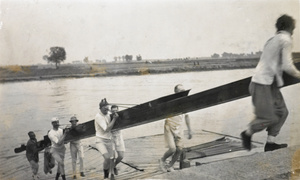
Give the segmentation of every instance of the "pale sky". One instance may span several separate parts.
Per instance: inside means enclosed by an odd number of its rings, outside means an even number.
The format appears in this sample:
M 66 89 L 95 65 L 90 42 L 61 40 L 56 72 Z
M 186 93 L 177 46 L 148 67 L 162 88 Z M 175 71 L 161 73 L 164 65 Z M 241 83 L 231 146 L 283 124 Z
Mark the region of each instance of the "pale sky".
M 276 32 L 275 25 L 276 19 L 281 15 L 286 14 L 291 15 L 297 22 L 293 37 L 294 41 L 294 52 L 300 52 L 300 0 L 176 0 L 0 0 L 0 65 L 14 64 L 25 65 L 47 62 L 41 58 L 48 54 L 51 46 L 63 46 L 67 53 L 66 64 L 75 60 L 82 60 L 86 57 L 93 61 L 97 59 L 105 59 L 112 62 L 114 56 L 122 56 L 127 54 L 135 56 L 139 54 L 145 59 L 159 59 L 193 57 L 205 57 L 210 56 L 214 53 L 222 54 L 223 52 L 240 53 L 249 53 L 262 50 L 264 43 Z

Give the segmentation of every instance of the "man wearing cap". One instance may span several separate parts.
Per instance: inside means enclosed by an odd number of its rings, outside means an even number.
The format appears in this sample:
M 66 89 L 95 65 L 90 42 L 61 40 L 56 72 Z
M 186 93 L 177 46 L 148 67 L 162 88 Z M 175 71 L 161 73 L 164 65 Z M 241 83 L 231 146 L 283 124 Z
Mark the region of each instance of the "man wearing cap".
M 59 120 L 57 117 L 53 117 L 51 121 L 52 123 L 53 128 L 48 132 L 48 136 L 51 141 L 51 149 L 50 151 L 55 160 L 57 161 L 58 165 L 57 172 L 55 180 L 59 180 L 58 179 L 61 174 L 62 179 L 64 180 L 66 179 L 65 175 L 64 166 L 64 161 L 65 151 L 66 149 L 64 145 L 64 140 L 68 131 L 68 129 L 65 130 L 65 134 L 63 131 L 63 129 L 59 128 Z
M 112 129 L 115 122 L 118 117 L 117 113 L 114 114 L 112 118 L 108 112 L 109 112 L 109 108 L 106 99 L 102 99 L 100 103 L 99 104 L 100 111 L 96 114 L 95 119 L 96 142 L 96 147 L 102 155 L 104 158 L 103 166 L 104 174 L 104 179 L 108 178 L 109 176 L 109 170 L 111 165 L 110 163 L 113 158 L 114 154 L 114 150 L 112 140 L 111 128 Z
M 84 167 L 83 160 L 84 156 L 83 147 L 81 146 L 81 142 L 80 140 L 70 141 L 70 151 L 72 159 L 73 178 L 74 179 L 76 179 L 76 167 L 77 155 L 79 156 L 80 168 L 80 175 L 81 177 L 85 177 L 84 172 Z M 75 131 L 76 131 L 77 122 L 80 121 L 75 117 L 77 116 L 74 116 L 70 118 L 71 125 L 71 129 Z
M 164 135 L 166 147 L 169 148 L 165 153 L 161 159 L 159 159 L 160 168 L 165 172 L 175 171 L 174 170 L 173 165 L 178 159 L 182 152 L 183 146 L 183 139 L 184 135 L 183 130 L 183 121 L 185 120 L 186 126 L 187 124 L 188 134 L 188 138 L 191 139 L 192 137 L 192 131 L 191 131 L 189 115 L 187 114 L 181 114 L 181 115 L 170 117 L 165 120 L 164 131 Z M 175 93 L 177 93 L 181 92 L 185 90 L 183 86 L 184 85 L 179 84 L 177 85 L 176 85 L 174 89 Z M 172 156 L 171 160 L 167 165 L 166 160 L 167 158 L 171 157 Z

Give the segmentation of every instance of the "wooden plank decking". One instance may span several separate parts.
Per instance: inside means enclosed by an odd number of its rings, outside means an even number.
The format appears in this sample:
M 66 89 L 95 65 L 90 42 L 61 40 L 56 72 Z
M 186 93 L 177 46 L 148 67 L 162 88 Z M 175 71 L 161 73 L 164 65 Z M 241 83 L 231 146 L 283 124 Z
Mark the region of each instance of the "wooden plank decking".
M 164 173 L 159 169 L 158 160 L 166 150 L 163 136 L 162 134 L 156 135 L 125 140 L 126 150 L 123 161 L 137 168 L 137 169 L 131 167 L 123 163 L 118 164 L 119 175 L 115 176 L 117 180 L 130 179 L 146 179 Z M 12 179 L 16 180 L 31 179 L 31 169 L 24 153 L 17 154 L 9 156 L 4 156 L 5 152 L 1 152 L 0 161 L 1 159 L 0 170 L 1 170 L 0 179 Z M 100 153 L 89 146 L 94 146 L 94 137 L 82 141 L 84 148 L 85 156 L 84 160 L 86 177 L 82 178 L 78 174 L 76 179 L 103 179 L 103 172 L 102 167 L 103 159 Z M 191 140 L 184 139 L 186 147 L 189 147 L 212 141 L 221 137 L 220 135 L 200 132 L 195 134 Z M 71 158 L 69 148 L 69 144 L 66 144 L 65 168 L 67 177 L 67 179 L 72 179 L 72 171 Z M 52 174 L 45 175 L 43 171 L 43 153 L 40 153 L 39 172 L 40 179 L 54 179 L 57 167 L 54 167 Z M 179 169 L 179 163 L 175 163 L 175 169 Z M 79 164 L 77 168 L 79 170 Z

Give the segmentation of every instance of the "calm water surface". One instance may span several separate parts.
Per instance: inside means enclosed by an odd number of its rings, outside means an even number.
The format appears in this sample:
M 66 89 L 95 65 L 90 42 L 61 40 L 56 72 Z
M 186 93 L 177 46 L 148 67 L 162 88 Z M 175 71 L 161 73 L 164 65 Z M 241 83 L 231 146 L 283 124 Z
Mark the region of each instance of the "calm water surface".
M 38 140 L 42 138 L 52 126 L 50 121 L 53 116 L 60 117 L 60 124 L 69 124 L 70 117 L 75 114 L 82 123 L 93 119 L 98 111 L 98 104 L 102 98 L 106 98 L 110 103 L 139 104 L 148 101 L 167 95 L 172 94 L 174 86 L 180 83 L 184 85 L 186 89 L 192 89 L 190 94 L 192 94 L 253 75 L 253 69 L 244 69 L 242 70 L 213 71 L 207 72 L 195 72 L 153 75 L 109 77 L 70 79 L 62 79 L 39 81 L 7 83 L 0 84 L 0 112 L 1 116 L 0 137 L 1 152 L 0 156 L 13 152 L 13 148 L 18 147 L 21 143 L 25 143 L 28 139 L 27 132 L 32 130 L 36 133 Z M 217 132 L 226 132 L 237 136 L 250 120 L 252 115 L 251 104 L 249 97 L 244 99 L 190 113 L 192 121 L 192 127 L 194 131 L 208 128 Z M 163 133 L 163 120 L 144 125 L 124 130 L 124 138 L 130 138 L 155 134 Z M 298 111 L 299 103 L 299 97 L 293 96 L 287 99 L 291 114 L 291 118 L 300 120 Z M 299 94 L 299 85 L 283 89 L 285 94 Z

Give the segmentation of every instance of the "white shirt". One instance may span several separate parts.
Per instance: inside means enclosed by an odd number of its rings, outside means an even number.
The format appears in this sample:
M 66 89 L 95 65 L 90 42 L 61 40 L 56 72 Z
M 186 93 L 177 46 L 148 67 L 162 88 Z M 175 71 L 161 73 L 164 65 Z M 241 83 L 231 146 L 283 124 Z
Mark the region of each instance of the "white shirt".
M 276 35 L 267 41 L 264 47 L 264 49 L 258 64 L 255 70 L 255 74 L 252 78 L 252 82 L 265 85 L 271 85 L 276 77 L 277 82 L 277 86 L 280 87 L 284 85 L 283 79 L 282 77 L 283 71 L 297 78 L 300 78 L 300 73 L 294 65 L 293 61 L 291 56 L 292 42 L 291 34 L 286 31 L 279 31 Z
M 64 148 L 64 143 L 63 143 L 59 145 L 57 144 L 59 140 L 63 135 L 63 129 L 59 128 L 58 129 L 58 130 L 51 129 L 48 134 L 49 139 L 51 140 L 51 145 L 52 143 L 51 147 L 56 148 Z
M 107 127 L 111 120 L 109 112 L 107 115 L 105 115 L 101 112 L 97 113 L 97 114 L 95 118 L 95 126 L 96 136 L 99 137 L 106 139 L 111 139 L 112 136 L 110 130 L 109 132 L 105 132 L 105 131 L 107 128 Z

